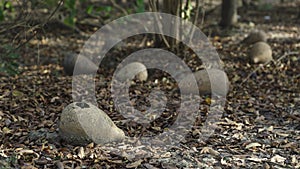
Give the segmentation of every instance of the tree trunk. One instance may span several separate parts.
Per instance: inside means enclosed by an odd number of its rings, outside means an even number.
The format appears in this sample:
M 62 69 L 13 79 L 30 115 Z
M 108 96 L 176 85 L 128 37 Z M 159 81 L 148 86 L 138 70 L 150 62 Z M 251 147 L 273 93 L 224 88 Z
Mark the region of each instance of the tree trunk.
M 222 0 L 222 6 L 221 19 L 220 26 L 224 27 L 228 27 L 233 26 L 236 22 L 237 24 L 237 0 Z

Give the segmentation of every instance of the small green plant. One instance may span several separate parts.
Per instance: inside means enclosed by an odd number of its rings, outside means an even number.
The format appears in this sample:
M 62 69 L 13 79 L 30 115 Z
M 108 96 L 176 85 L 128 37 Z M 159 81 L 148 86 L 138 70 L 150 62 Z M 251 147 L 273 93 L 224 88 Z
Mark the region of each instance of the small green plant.
M 273 6 L 272 1 L 260 0 L 257 2 L 259 3 L 258 8 L 259 10 L 263 11 L 267 11 L 273 9 Z
M 20 55 L 15 52 L 13 47 L 9 45 L 5 45 L 7 46 L 4 46 L 2 54 L 4 54 L 4 56 L 1 56 L 0 59 L 0 72 L 3 72 L 9 75 L 14 75 L 19 73 L 18 67 L 19 65 L 18 60 Z
M 76 2 L 79 0 L 64 0 L 63 2 L 63 6 L 61 8 L 63 11 L 67 13 L 68 14 L 64 17 L 63 18 L 63 22 L 66 26 L 67 25 L 71 27 L 74 27 L 76 22 L 77 9 L 76 8 Z M 38 1 L 36 2 L 37 4 L 40 3 L 44 4 L 44 7 L 49 9 L 50 8 L 56 8 L 59 3 L 60 5 L 60 1 L 62 0 L 46 0 L 42 1 Z M 82 3 L 86 0 L 80 0 L 80 3 Z
M 112 9 L 112 7 L 110 6 L 101 6 L 103 7 L 98 7 L 96 10 L 96 12 L 103 12 L 105 17 L 109 17 L 111 13 Z
M 145 12 L 145 7 L 144 0 L 136 0 L 136 12 L 139 13 Z
M 104 17 L 110 17 L 111 15 L 112 7 L 110 6 L 104 6 L 96 7 L 93 5 L 89 5 L 86 10 L 86 13 L 92 15 L 102 15 Z
M 73 27 L 74 27 L 74 26 L 76 22 L 76 16 L 77 12 L 76 7 L 76 0 L 67 0 L 64 2 L 64 6 L 67 10 L 69 14 L 64 20 L 64 22 L 65 24 L 70 26 Z
M 86 10 L 87 15 L 88 14 L 92 14 L 92 13 L 94 10 L 94 5 L 89 5 Z
M 44 3 L 45 3 L 46 7 L 52 7 L 50 8 L 56 7 L 56 6 L 59 1 L 60 0 L 45 0 L 41 2 Z
M 7 16 L 8 12 L 13 12 L 14 10 L 13 6 L 12 5 L 11 1 L 4 0 L 0 0 L 0 21 L 4 21 L 6 16 Z

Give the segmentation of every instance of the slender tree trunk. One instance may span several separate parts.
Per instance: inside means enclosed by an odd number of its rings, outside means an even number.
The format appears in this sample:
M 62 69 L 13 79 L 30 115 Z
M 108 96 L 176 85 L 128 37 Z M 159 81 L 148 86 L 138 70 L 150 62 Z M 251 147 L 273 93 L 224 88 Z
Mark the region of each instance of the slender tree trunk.
M 229 27 L 237 23 L 237 0 L 222 0 L 222 6 L 221 19 L 220 26 L 225 27 Z
M 300 4 L 299 2 L 298 14 L 298 18 L 300 19 Z

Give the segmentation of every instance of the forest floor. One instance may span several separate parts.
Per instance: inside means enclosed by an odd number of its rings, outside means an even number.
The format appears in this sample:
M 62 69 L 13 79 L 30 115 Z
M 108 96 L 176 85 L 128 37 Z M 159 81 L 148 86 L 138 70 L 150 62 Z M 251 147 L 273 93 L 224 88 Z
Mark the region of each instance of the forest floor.
M 150 154 L 139 150 L 131 154 L 125 151 L 121 155 L 116 154 L 110 149 L 110 145 L 96 145 L 92 143 L 86 146 L 72 146 L 58 140 L 54 140 L 51 134 L 56 133 L 61 112 L 68 104 L 72 103 L 72 77 L 65 75 L 61 64 L 64 56 L 65 51 L 79 52 L 89 36 L 99 28 L 82 23 L 76 26 L 82 33 L 75 32 L 71 29 L 49 24 L 33 38 L 18 49 L 21 59 L 20 74 L 13 76 L 2 75 L 0 81 L 0 168 L 172 168 L 300 168 L 300 53 L 300 23 L 298 7 L 295 3 L 285 3 L 272 6 L 270 10 L 243 9 L 239 9 L 240 18 L 238 26 L 229 31 L 220 30 L 217 25 L 218 19 L 213 20 L 208 18 L 219 18 L 219 12 L 209 13 L 205 18 L 201 29 L 209 38 L 224 63 L 224 69 L 227 74 L 231 84 L 222 116 L 218 120 L 216 129 L 207 140 L 199 141 L 199 132 L 196 126 L 179 145 L 163 153 L 153 149 Z M 96 95 L 98 107 L 108 114 L 118 127 L 122 129 L 127 136 L 140 136 L 146 128 L 136 122 L 131 122 L 127 120 L 115 110 L 110 92 L 110 80 L 115 69 L 108 66 L 100 67 L 98 72 L 101 82 L 96 85 Z M 272 48 L 274 61 L 256 70 L 259 65 L 250 63 L 247 54 L 248 46 L 244 46 L 240 43 L 252 29 L 260 29 L 265 31 L 269 37 L 268 42 Z M 168 75 L 152 70 L 146 83 L 137 82 L 132 86 L 130 96 L 136 100 L 136 104 L 148 105 L 144 100 L 149 94 L 149 88 L 157 86 L 169 92 L 169 88 L 178 86 Z M 133 52 L 145 48 L 140 46 L 142 40 L 141 36 L 129 38 L 121 47 L 116 48 L 107 54 L 109 58 L 118 62 Z M 24 28 L 16 26 L 0 36 L 2 44 L 9 43 L 22 44 L 29 36 L 22 33 Z M 159 119 L 145 130 L 161 130 L 173 123 L 176 118 L 175 113 L 166 112 L 163 117 Z M 203 125 L 212 101 L 208 96 L 204 96 L 203 100 L 200 105 L 200 118 L 194 124 L 199 127 Z M 185 60 L 192 70 L 198 70 L 200 66 L 191 61 Z M 177 103 L 170 103 L 169 111 L 176 111 Z M 164 82 L 165 78 L 171 79 L 167 88 Z M 128 145 L 120 145 L 120 150 Z

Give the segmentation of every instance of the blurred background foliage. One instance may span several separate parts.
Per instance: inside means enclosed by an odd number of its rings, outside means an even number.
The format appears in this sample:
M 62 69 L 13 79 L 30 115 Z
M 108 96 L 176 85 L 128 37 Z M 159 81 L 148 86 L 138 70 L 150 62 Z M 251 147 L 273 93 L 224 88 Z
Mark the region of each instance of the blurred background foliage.
M 9 31 L 16 28 L 21 29 L 25 32 L 26 36 L 25 40 L 23 39 L 18 42 L 14 39 L 8 39 L 6 45 L 0 46 L 0 71 L 9 74 L 14 74 L 18 72 L 19 58 L 18 49 L 36 35 L 36 32 L 46 32 L 44 29 L 45 25 L 50 25 L 55 21 L 55 25 L 59 23 L 78 32 L 77 24 L 85 24 L 84 20 L 93 19 L 93 26 L 99 27 L 115 19 L 128 14 L 146 12 L 144 11 L 164 12 L 169 13 L 190 21 L 197 25 L 196 21 L 199 20 L 198 16 L 200 15 L 205 16 L 205 7 L 201 0 L 182 0 L 178 1 L 168 0 L 97 0 L 31 0 L 27 1 L 19 0 L 0 0 L 0 33 L 12 33 Z M 283 2 L 283 0 L 233 0 L 237 3 L 250 4 L 258 3 L 257 10 L 270 10 L 274 7 L 272 5 L 274 1 L 278 1 Z M 167 38 L 161 37 L 162 41 L 168 46 L 178 45 L 176 41 L 172 42 Z M 21 37 L 20 32 L 15 35 Z M 89 25 L 92 22 L 88 22 Z
M 20 26 L 27 29 L 31 33 L 43 28 L 49 21 L 57 20 L 64 25 L 76 30 L 76 24 L 86 16 L 98 19 L 99 21 L 99 26 L 123 15 L 127 15 L 133 13 L 139 13 L 147 11 L 146 7 L 149 1 L 145 0 L 137 0 L 126 3 L 130 4 L 126 7 L 119 5 L 119 1 L 111 0 L 96 1 L 94 0 L 46 0 L 42 1 L 38 0 L 23 1 L 7 0 L 0 0 L 0 17 L 1 33 L 5 33 L 14 28 Z M 0 55 L 0 71 L 8 75 L 18 74 L 19 58 L 18 49 L 19 47 L 27 44 L 18 44 L 17 47 L 15 42 L 12 42 L 0 47 L 1 54 Z M 185 9 L 184 18 L 189 18 L 191 7 Z M 192 1 L 188 0 L 187 2 L 183 1 L 186 5 Z M 115 14 L 119 12 L 119 16 Z
M 76 24 L 79 17 L 87 15 L 89 16 L 105 18 L 106 19 L 113 19 L 112 14 L 113 10 L 117 10 L 115 6 L 119 7 L 117 3 L 113 0 L 110 1 L 113 3 L 108 3 L 104 5 L 101 3 L 94 2 L 91 0 L 42 0 L 44 1 L 36 0 L 25 1 L 7 0 L 0 0 L 0 33 L 6 33 L 10 30 L 18 26 L 26 28 L 32 32 L 38 28 L 44 29 L 42 27 L 47 23 L 43 21 L 57 20 L 61 23 L 71 28 L 76 28 Z M 19 73 L 18 68 L 20 64 L 18 50 L 19 46 L 27 45 L 23 44 L 16 46 L 14 42 L 8 42 L 8 43 L 0 47 L 0 73 L 3 75 L 14 75 Z M 127 9 L 123 9 L 125 10 L 124 16 L 126 14 L 138 12 L 145 12 L 145 7 L 144 0 L 136 0 L 133 7 Z M 45 13 L 49 16 L 40 16 L 40 13 Z M 36 24 L 36 20 L 40 20 L 40 23 Z

